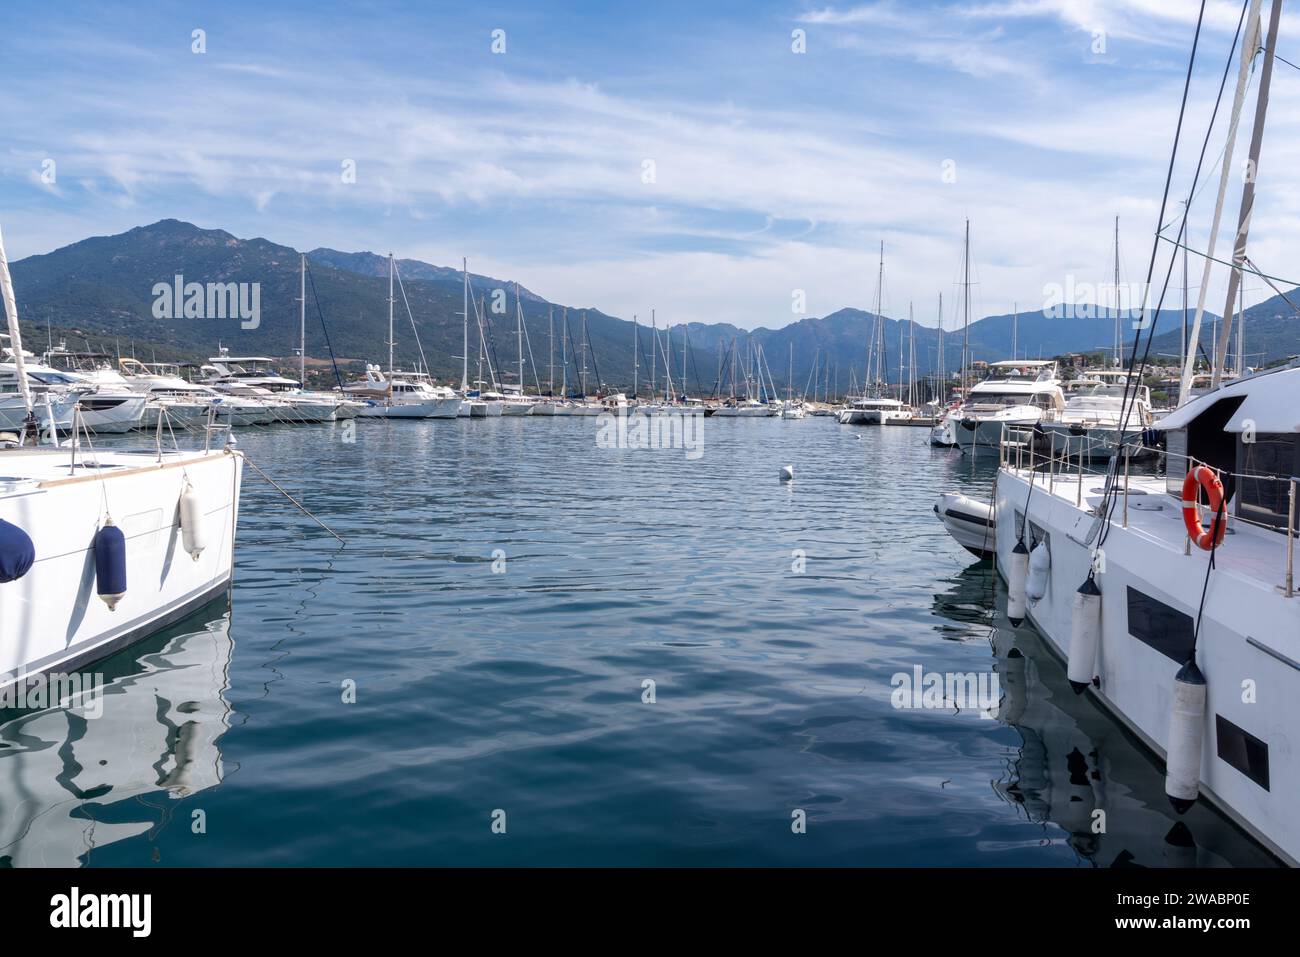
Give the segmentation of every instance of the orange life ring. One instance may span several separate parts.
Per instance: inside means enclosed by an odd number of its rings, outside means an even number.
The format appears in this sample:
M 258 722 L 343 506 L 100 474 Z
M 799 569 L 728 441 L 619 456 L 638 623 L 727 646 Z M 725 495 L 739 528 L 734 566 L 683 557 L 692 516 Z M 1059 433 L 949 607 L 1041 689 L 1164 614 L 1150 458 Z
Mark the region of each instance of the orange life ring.
M 1189 537 L 1199 548 L 1207 551 L 1223 542 L 1226 529 L 1226 518 L 1219 522 L 1219 513 L 1223 503 L 1224 490 L 1220 479 L 1208 466 L 1198 465 L 1189 471 L 1184 482 L 1182 492 L 1182 509 L 1185 526 Z M 1214 517 L 1212 521 L 1213 534 L 1202 525 L 1197 492 L 1203 489 L 1206 495 L 1207 504 Z

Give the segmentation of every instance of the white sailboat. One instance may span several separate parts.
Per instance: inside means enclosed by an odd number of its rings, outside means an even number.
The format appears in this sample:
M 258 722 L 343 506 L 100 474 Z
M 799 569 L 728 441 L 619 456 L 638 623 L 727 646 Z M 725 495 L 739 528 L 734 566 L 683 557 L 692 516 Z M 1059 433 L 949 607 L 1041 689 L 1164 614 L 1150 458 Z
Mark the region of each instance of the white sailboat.
M 389 354 L 388 370 L 386 374 L 375 364 L 367 364 L 365 380 L 345 385 L 342 391 L 345 396 L 362 402 L 356 414 L 365 418 L 410 419 L 457 418 L 462 400 L 450 387 L 436 385 L 424 372 L 401 372 L 394 368 L 394 290 L 395 262 L 391 252 L 389 258 L 388 336 Z
M 0 688 L 38 672 L 76 670 L 181 618 L 227 591 L 230 582 L 243 459 L 231 447 L 193 451 L 91 451 L 79 433 L 66 448 L 32 447 L 36 434 L 35 404 L 26 374 L 16 304 L 7 261 L 0 241 L 0 283 L 16 367 L 17 389 L 28 411 L 27 426 L 0 454 L 0 636 Z
M 524 380 L 524 338 L 523 315 L 518 283 L 516 281 L 515 286 L 518 363 L 518 384 L 503 384 L 501 400 L 502 404 L 502 414 L 506 416 L 523 416 L 531 414 L 537 402 L 524 394 L 523 384 Z

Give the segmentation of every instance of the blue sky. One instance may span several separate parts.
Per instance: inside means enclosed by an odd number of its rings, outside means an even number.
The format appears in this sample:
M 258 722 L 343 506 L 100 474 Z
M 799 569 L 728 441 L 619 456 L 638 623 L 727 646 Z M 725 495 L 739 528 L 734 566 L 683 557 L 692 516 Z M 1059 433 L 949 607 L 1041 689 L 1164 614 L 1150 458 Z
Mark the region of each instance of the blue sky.
M 1120 215 L 1124 281 L 1144 275 L 1198 4 L 1181 0 L 1010 0 L 1006 2 L 813 4 L 790 2 L 610 4 L 269 3 L 57 3 L 8 0 L 0 43 L 7 117 L 0 153 L 0 219 L 12 259 L 170 216 L 302 248 L 369 249 L 451 265 L 467 255 L 473 270 L 519 281 L 552 300 L 667 321 L 726 320 L 747 328 L 791 322 L 794 290 L 804 290 L 809 316 L 875 301 L 877 245 L 886 242 L 884 311 L 934 323 L 941 291 L 953 324 L 963 219 L 972 219 L 976 315 L 1040 306 L 1047 286 L 1106 281 L 1110 271 L 1112 218 Z M 1259 265 L 1285 277 L 1297 233 L 1300 71 L 1278 65 L 1251 249 Z M 1214 0 L 1189 114 L 1198 148 L 1241 4 Z M 1300 47 L 1288 15 L 1279 52 L 1300 63 Z M 195 29 L 205 30 L 206 53 L 191 52 Z M 792 51 L 794 30 L 805 31 L 806 53 Z M 504 30 L 505 52 L 492 52 L 493 30 Z M 356 182 L 342 181 L 346 160 L 355 161 Z M 1213 186 L 1199 200 L 1207 226 Z M 1267 293 L 1251 283 L 1248 301 Z

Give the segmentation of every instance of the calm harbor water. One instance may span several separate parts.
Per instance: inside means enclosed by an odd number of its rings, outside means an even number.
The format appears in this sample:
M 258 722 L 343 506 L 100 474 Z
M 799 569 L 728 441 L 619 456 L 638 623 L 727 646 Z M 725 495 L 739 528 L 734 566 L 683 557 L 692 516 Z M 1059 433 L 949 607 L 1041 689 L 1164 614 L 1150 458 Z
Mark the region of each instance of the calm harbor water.
M 251 458 L 348 540 L 342 548 L 246 471 L 231 609 L 217 605 L 100 666 L 111 682 L 98 719 L 59 709 L 0 716 L 0 859 L 15 865 L 699 865 L 1257 865 L 1272 859 L 1209 809 L 1198 805 L 1176 830 L 1158 765 L 1102 713 L 1070 692 L 1061 666 L 1029 628 L 1010 630 L 993 570 L 958 548 L 931 513 L 937 493 L 957 488 L 988 498 L 994 469 L 927 445 L 925 429 L 841 427 L 831 418 L 705 421 L 703 451 L 597 449 L 595 419 L 358 422 L 350 444 L 341 425 L 243 431 L 238 442 Z M 971 708 L 895 709 L 891 678 L 921 672 L 996 674 L 1002 699 L 995 719 Z M 794 464 L 795 482 L 777 481 L 782 464 Z

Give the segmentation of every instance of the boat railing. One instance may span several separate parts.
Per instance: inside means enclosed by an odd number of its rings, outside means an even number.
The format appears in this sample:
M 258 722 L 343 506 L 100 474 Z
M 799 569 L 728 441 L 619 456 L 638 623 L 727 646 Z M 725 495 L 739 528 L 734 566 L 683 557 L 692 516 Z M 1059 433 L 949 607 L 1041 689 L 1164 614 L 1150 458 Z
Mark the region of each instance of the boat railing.
M 1084 478 L 1105 478 L 1119 497 L 1121 527 L 1128 528 L 1131 464 L 1136 442 L 1123 441 L 1120 456 L 1113 455 L 1113 442 L 1095 439 L 1087 434 L 1065 436 L 1058 450 L 1058 431 L 1050 430 L 1050 447 L 1043 451 L 1038 440 L 1044 435 L 1030 426 L 1003 423 L 999 452 L 1000 467 L 1026 473 L 1032 486 L 1040 480 L 1053 495 L 1062 480 L 1074 483 L 1076 507 L 1083 508 Z M 1233 472 L 1220 468 L 1189 455 L 1171 454 L 1167 450 L 1141 445 L 1142 450 L 1154 453 L 1167 472 L 1170 458 L 1185 462 L 1188 470 L 1203 465 L 1210 469 L 1221 483 L 1226 479 L 1281 483 L 1286 486 L 1287 502 L 1283 580 L 1278 588 L 1288 599 L 1296 595 L 1294 570 L 1297 529 L 1297 487 L 1300 483 L 1300 476 L 1283 476 Z M 1261 522 L 1225 509 L 1223 517 L 1225 532 L 1231 532 L 1234 524 L 1243 524 L 1274 532 L 1279 531 L 1276 525 Z M 1093 457 L 1090 453 L 1101 448 L 1112 450 L 1104 468 L 1089 468 L 1087 462 Z M 1190 554 L 1192 542 L 1190 534 L 1184 534 L 1184 554 Z M 1115 507 L 1104 502 L 1097 509 Z M 1197 503 L 1199 508 L 1201 491 L 1198 486 Z

